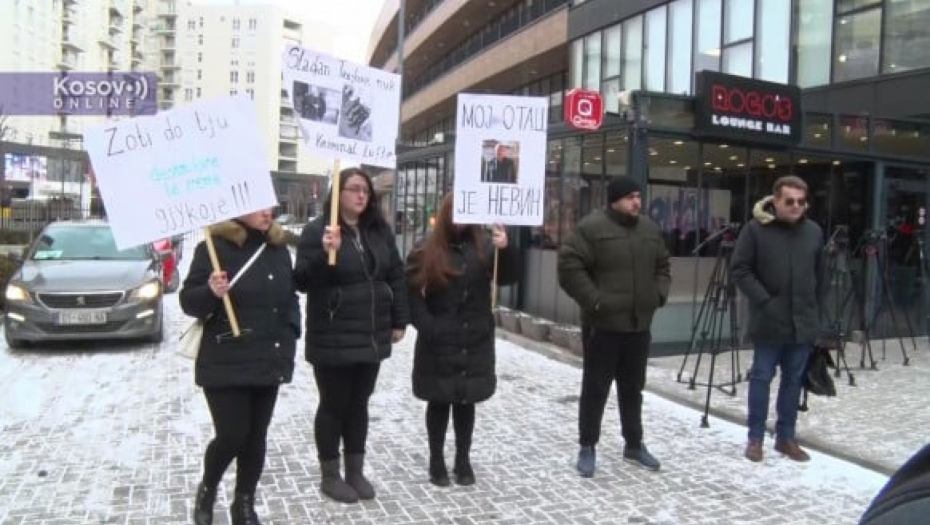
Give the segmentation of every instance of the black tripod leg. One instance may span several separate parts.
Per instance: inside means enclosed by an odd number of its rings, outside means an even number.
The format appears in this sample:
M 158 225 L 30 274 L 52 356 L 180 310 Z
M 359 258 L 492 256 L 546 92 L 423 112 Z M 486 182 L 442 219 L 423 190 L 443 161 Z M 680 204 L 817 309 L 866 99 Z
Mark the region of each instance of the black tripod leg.
M 893 327 L 897 332 L 898 326 L 896 311 L 888 284 L 886 275 L 883 275 L 883 301 L 887 306 Z M 904 366 L 909 366 L 909 357 L 906 350 L 903 337 L 899 335 L 897 338 L 899 342 L 902 353 Z M 912 330 L 909 318 L 905 314 L 905 321 L 906 325 L 911 332 L 911 336 L 913 337 L 913 330 Z M 913 342 L 916 349 L 916 341 Z

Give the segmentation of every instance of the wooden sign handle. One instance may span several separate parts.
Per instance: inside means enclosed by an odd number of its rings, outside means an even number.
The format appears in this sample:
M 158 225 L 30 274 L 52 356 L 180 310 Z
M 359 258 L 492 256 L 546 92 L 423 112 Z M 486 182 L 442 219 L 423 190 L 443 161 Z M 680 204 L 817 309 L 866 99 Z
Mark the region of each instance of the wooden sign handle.
M 241 335 L 241 333 L 238 322 L 229 294 L 227 292 L 222 299 L 226 313 L 229 320 L 233 335 L 237 337 Z M 209 228 L 204 228 L 205 239 L 205 243 L 207 247 L 212 267 L 214 271 L 221 271 L 220 264 Z
M 340 159 L 335 159 L 334 161 L 331 188 L 332 188 L 331 197 L 330 225 L 334 231 L 338 225 L 340 194 Z M 331 249 L 328 254 L 328 264 L 335 267 L 337 259 L 337 250 Z

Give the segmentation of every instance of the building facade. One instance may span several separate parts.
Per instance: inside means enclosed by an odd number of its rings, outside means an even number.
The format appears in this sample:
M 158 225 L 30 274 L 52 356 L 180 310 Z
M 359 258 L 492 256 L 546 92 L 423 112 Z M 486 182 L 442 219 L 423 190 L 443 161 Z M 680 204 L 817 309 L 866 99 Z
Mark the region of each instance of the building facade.
M 329 161 L 311 156 L 301 144 L 301 136 L 292 106 L 282 88 L 281 59 L 285 46 L 292 43 L 320 49 L 331 49 L 335 38 L 333 31 L 326 25 L 302 20 L 273 5 L 192 5 L 182 8 L 175 29 L 177 51 L 170 53 L 179 63 L 177 89 L 172 92 L 173 100 L 184 103 L 200 99 L 247 93 L 257 102 L 260 125 L 264 132 L 269 160 L 269 169 L 273 171 L 323 174 L 329 165 Z M 163 50 L 163 56 L 170 54 Z
M 865 289 L 856 295 L 839 287 L 831 293 L 830 316 L 846 317 L 861 296 L 871 336 L 926 331 L 926 291 L 922 217 L 928 203 L 930 163 L 930 107 L 924 96 L 930 86 L 930 51 L 912 44 L 929 38 L 930 0 L 585 0 L 558 7 L 558 17 L 564 28 L 547 30 L 549 41 L 565 49 L 547 69 L 563 71 L 563 82 L 544 81 L 545 87 L 520 86 L 523 73 L 516 67 L 490 90 L 501 93 L 551 94 L 550 116 L 560 118 L 565 89 L 583 88 L 601 91 L 607 109 L 605 124 L 598 132 L 579 132 L 557 121 L 550 123 L 546 183 L 546 216 L 543 228 L 522 230 L 521 239 L 527 249 L 525 278 L 512 298 L 516 307 L 561 322 L 579 322 L 578 310 L 554 280 L 558 245 L 582 216 L 603 205 L 606 180 L 615 175 L 637 177 L 646 187 L 644 210 L 663 227 L 673 259 L 673 296 L 655 320 L 655 342 L 686 345 L 694 335 L 704 299 L 715 288 L 714 267 L 723 266 L 734 229 L 749 220 L 754 202 L 769 193 L 776 177 L 797 173 L 811 188 L 810 215 L 842 249 L 843 261 L 836 261 L 830 277 L 836 285 L 852 271 Z M 487 62 L 541 23 L 507 16 L 475 28 L 465 45 L 445 54 L 437 42 L 446 24 L 466 25 L 445 1 L 429 2 L 420 10 L 406 2 L 414 15 L 405 43 L 405 89 L 402 115 L 405 143 L 395 185 L 385 184 L 398 208 L 399 230 L 414 229 L 413 239 L 426 233 L 431 200 L 451 187 L 454 121 L 441 104 L 422 104 L 423 92 L 437 91 L 433 98 L 453 100 L 458 91 L 484 92 Z M 392 67 L 396 20 L 376 26 L 371 64 Z M 763 123 L 766 111 L 751 101 L 768 93 L 790 99 L 794 113 L 787 123 Z M 546 2 L 522 2 L 516 9 L 546 10 Z M 419 66 L 413 79 L 406 71 L 408 60 Z M 753 122 L 764 127 L 753 133 Z

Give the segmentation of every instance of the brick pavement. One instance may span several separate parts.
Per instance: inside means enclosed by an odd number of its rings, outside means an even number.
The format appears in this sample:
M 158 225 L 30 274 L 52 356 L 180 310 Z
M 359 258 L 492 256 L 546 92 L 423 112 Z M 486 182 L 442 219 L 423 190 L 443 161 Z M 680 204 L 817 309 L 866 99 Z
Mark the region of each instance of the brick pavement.
M 317 399 L 309 367 L 300 360 L 293 384 L 283 388 L 270 433 L 267 466 L 258 492 L 259 511 L 266 524 L 356 524 L 656 524 L 852 524 L 884 481 L 885 477 L 817 453 L 809 465 L 796 465 L 773 454 L 760 466 L 741 459 L 743 429 L 723 421 L 714 421 L 708 430 L 697 427 L 698 413 L 649 394 L 644 408 L 649 448 L 664 462 L 662 473 L 644 472 L 618 460 L 622 448 L 614 399 L 607 408 L 597 476 L 589 481 L 578 477 L 572 467 L 580 371 L 576 367 L 502 341 L 498 346 L 500 387 L 495 398 L 479 406 L 473 459 L 479 483 L 472 487 L 435 488 L 427 482 L 424 404 L 414 399 L 409 385 L 412 339 L 408 335 L 385 366 L 371 408 L 369 469 L 380 495 L 374 502 L 347 506 L 325 500 L 317 490 L 319 478 L 312 439 L 312 419 Z M 193 491 L 199 481 L 201 454 L 211 430 L 207 408 L 192 383 L 191 363 L 173 355 L 170 341 L 160 345 L 117 345 L 0 353 L 0 504 L 0 523 L 6 525 L 125 524 L 187 524 Z M 227 474 L 217 506 L 217 524 L 225 524 L 233 475 Z M 170 333 L 177 334 L 184 319 L 173 296 L 165 304 Z

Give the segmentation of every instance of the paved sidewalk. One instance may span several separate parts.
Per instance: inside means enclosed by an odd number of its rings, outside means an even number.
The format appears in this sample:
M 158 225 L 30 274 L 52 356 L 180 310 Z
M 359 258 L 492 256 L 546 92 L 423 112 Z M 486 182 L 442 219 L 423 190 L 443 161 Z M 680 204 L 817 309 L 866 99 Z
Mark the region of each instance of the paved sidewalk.
M 858 345 L 848 345 L 847 361 L 856 386 L 849 385 L 849 376 L 843 367 L 840 379 L 833 376 L 838 392 L 834 398 L 809 396 L 809 411 L 799 413 L 798 437 L 807 446 L 889 475 L 930 440 L 930 346 L 925 338 L 918 338 L 915 352 L 910 339 L 904 340 L 911 364 L 904 366 L 898 339 L 886 341 L 884 360 L 881 341 L 871 343 L 877 370 L 872 370 L 867 359 L 865 370 L 858 367 L 861 353 Z M 692 391 L 687 383 L 694 377 L 696 383 L 709 383 L 711 353 L 703 353 L 699 369 L 696 353 L 691 353 L 686 363 L 683 356 L 650 359 L 646 388 L 653 393 L 703 412 L 706 403 L 707 387 L 698 386 Z M 739 351 L 737 372 L 732 372 L 732 354 L 728 351 L 717 355 L 714 377 L 715 386 L 740 378 L 734 397 L 715 387 L 711 392 L 709 425 L 713 428 L 721 418 L 745 426 L 747 411 L 747 374 L 752 362 L 752 351 Z M 581 359 L 555 346 L 536 342 L 501 330 L 500 336 L 579 367 Z M 778 381 L 777 375 L 772 386 L 769 428 L 774 432 L 775 404 Z M 693 424 L 700 427 L 701 417 L 696 414 Z

